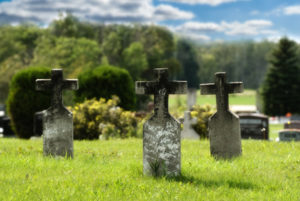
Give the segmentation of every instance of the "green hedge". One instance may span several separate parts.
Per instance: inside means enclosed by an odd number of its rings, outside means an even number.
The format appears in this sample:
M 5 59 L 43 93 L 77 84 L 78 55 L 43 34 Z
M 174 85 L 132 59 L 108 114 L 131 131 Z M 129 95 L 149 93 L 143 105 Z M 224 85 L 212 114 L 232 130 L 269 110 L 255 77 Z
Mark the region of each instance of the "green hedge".
M 27 139 L 33 136 L 33 123 L 34 113 L 45 109 L 50 106 L 50 94 L 45 92 L 37 92 L 35 89 L 35 80 L 41 78 L 50 78 L 51 73 L 49 68 L 39 67 L 29 67 L 16 73 L 13 77 L 10 83 L 10 87 L 7 102 L 7 107 L 8 113 L 11 119 L 12 128 L 18 137 Z
M 98 99 L 100 98 L 111 99 L 113 94 L 120 98 L 119 106 L 127 110 L 131 110 L 135 108 L 136 97 L 134 89 L 134 83 L 130 75 L 127 70 L 112 66 L 105 65 L 107 66 L 101 66 L 91 70 L 86 71 L 79 75 L 78 80 L 79 78 L 79 89 L 75 93 L 75 102 L 82 102 L 86 99 L 90 99 L 94 98 Z

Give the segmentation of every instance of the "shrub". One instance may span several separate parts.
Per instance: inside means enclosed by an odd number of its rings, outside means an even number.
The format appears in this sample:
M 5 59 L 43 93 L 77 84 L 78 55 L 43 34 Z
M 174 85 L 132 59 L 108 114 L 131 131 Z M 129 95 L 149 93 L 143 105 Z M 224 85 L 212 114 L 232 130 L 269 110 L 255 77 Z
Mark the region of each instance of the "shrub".
M 100 98 L 99 101 L 94 99 L 85 101 L 77 104 L 71 109 L 73 113 L 74 121 L 74 139 L 98 139 L 100 134 L 103 139 L 114 138 L 125 138 L 130 137 L 137 136 L 137 125 L 139 120 L 135 117 L 135 113 L 129 111 L 125 111 L 121 108 L 117 106 L 119 98 L 113 95 L 113 98 L 106 101 L 104 98 Z
M 21 70 L 14 75 L 10 84 L 9 94 L 7 101 L 7 107 L 8 113 L 11 119 L 12 128 L 18 137 L 27 139 L 33 136 L 33 121 L 34 113 L 46 109 L 50 104 L 50 94 L 46 92 L 37 92 L 35 89 L 35 80 L 41 78 L 49 78 L 51 74 L 50 69 L 46 68 L 38 67 L 32 67 L 22 70 Z
M 196 132 L 200 135 L 200 139 L 208 138 L 208 121 L 210 116 L 212 116 L 213 112 L 211 106 L 207 105 L 202 106 L 196 105 L 195 105 L 192 110 L 191 114 L 192 118 L 196 118 L 197 119 L 197 123 L 193 125 L 192 125 Z
M 75 101 L 80 102 L 85 101 L 83 100 L 88 99 L 97 98 L 95 99 L 103 98 L 108 99 L 112 98 L 112 95 L 116 95 L 121 99 L 119 104 L 121 108 L 128 109 L 134 109 L 135 105 L 136 98 L 134 88 L 134 83 L 129 73 L 124 69 L 116 67 L 105 65 L 107 66 L 101 66 L 92 70 L 85 71 L 85 72 L 79 75 L 79 84 L 80 88 L 75 93 Z

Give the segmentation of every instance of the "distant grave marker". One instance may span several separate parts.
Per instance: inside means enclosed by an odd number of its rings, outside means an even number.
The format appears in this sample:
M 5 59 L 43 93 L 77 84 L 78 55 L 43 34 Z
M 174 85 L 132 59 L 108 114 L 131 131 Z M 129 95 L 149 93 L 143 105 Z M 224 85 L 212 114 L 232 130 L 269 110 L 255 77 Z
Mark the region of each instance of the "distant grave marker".
M 196 132 L 192 126 L 193 123 L 194 125 L 197 121 L 194 117 L 194 120 L 191 116 L 191 111 L 193 107 L 196 103 L 197 99 L 197 89 L 196 89 L 190 88 L 192 89 L 188 89 L 187 96 L 187 111 L 184 112 L 183 130 L 181 132 L 181 138 L 184 139 L 200 139 L 200 137 L 198 133 Z
M 242 151 L 241 144 L 241 135 L 240 130 L 239 117 L 233 113 L 229 111 L 228 96 L 229 93 L 239 93 L 243 92 L 243 86 L 242 82 L 234 82 L 226 83 L 226 73 L 220 72 L 215 74 L 215 83 L 204 84 L 200 84 L 201 94 L 216 94 L 217 112 L 210 118 L 208 126 L 209 130 L 210 146 L 211 154 L 216 158 L 221 158 L 225 159 L 234 157 L 240 155 Z
M 182 94 L 187 92 L 187 82 L 183 81 L 168 81 L 168 69 L 164 68 L 158 68 L 154 70 L 156 81 L 136 81 L 136 94 L 154 94 L 154 115 L 143 125 L 143 170 L 146 175 L 160 176 L 164 175 L 169 176 L 173 176 L 180 175 L 181 169 L 181 148 L 180 127 L 180 123 L 175 120 L 169 113 L 168 108 L 168 94 Z
M 196 132 L 192 126 L 193 124 L 197 123 L 197 119 L 191 117 L 191 111 L 185 111 L 184 114 L 183 129 L 181 133 L 181 138 L 184 139 L 192 139 L 197 140 L 195 139 L 200 139 L 200 135 Z
M 48 109 L 43 111 L 43 116 L 42 125 L 43 131 L 43 147 L 44 155 L 61 156 L 73 157 L 73 118 L 72 113 L 65 108 L 62 101 L 62 91 L 66 89 L 73 90 L 78 90 L 78 83 L 77 79 L 71 79 L 63 80 L 63 71 L 60 69 L 53 69 L 51 72 L 51 79 L 36 79 L 36 90 L 40 91 L 51 90 L 51 105 Z

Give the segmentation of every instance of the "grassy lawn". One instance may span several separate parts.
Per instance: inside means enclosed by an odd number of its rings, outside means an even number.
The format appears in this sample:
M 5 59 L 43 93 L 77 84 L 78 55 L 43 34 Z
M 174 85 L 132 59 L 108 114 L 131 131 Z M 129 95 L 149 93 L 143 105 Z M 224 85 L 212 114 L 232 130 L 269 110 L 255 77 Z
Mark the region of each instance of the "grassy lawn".
M 229 104 L 232 105 L 255 105 L 256 103 L 256 94 L 255 90 L 244 90 L 244 92 L 240 94 L 230 94 L 229 97 Z M 216 96 L 214 95 L 200 95 L 200 90 L 198 90 L 197 93 L 197 104 L 201 105 L 208 104 L 215 106 L 216 104 Z M 171 95 L 170 98 L 169 102 L 170 106 L 171 107 L 175 105 L 182 104 L 185 106 L 186 106 L 186 95 Z
M 300 201 L 300 143 L 282 143 L 247 140 L 243 141 L 243 156 L 230 161 L 215 161 L 209 154 L 209 141 L 193 141 L 183 140 L 182 145 L 182 176 L 178 178 L 155 178 L 143 176 L 142 171 L 142 139 L 99 141 L 74 141 L 75 156 L 73 160 L 61 158 L 42 157 L 42 140 L 27 141 L 15 139 L 0 139 L 0 200 L 26 200 L 30 201 L 39 200 L 134 200 L 216 200 L 240 200 L 278 200 Z
M 278 131 L 279 131 L 283 129 L 283 124 L 269 124 L 270 134 L 269 132 L 269 137 L 271 140 L 275 140 L 278 136 L 279 138 Z

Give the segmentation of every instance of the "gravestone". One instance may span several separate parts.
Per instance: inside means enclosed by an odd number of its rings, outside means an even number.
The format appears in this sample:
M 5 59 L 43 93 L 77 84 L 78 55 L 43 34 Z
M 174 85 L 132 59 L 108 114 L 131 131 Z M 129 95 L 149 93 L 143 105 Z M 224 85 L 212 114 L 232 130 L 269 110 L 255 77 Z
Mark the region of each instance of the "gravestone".
M 160 176 L 175 176 L 180 175 L 181 169 L 181 148 L 180 127 L 180 123 L 169 114 L 168 107 L 168 94 L 182 94 L 187 92 L 187 83 L 184 81 L 168 81 L 168 68 L 158 68 L 154 70 L 156 81 L 136 81 L 136 94 L 154 94 L 154 115 L 143 125 L 143 171 L 145 175 Z
M 38 112 L 37 111 L 34 115 L 34 121 L 33 119 L 34 125 L 33 130 L 34 136 L 41 136 L 43 133 L 43 116 L 44 112 L 42 111 Z
M 196 104 L 197 100 L 197 89 L 190 88 L 189 90 L 188 88 L 187 97 L 187 106 L 188 106 L 187 110 L 190 111 L 191 111 L 194 105 Z
M 200 139 L 200 137 L 194 129 L 193 130 L 192 124 L 194 124 L 198 121 L 196 119 L 192 119 L 191 115 L 191 111 L 193 107 L 196 103 L 197 99 L 197 89 L 189 88 L 187 94 L 187 108 L 188 110 L 184 112 L 184 116 L 183 129 L 181 132 L 181 138 L 184 139 Z
M 233 113 L 229 111 L 228 96 L 229 93 L 239 93 L 243 92 L 243 86 L 242 82 L 234 82 L 226 83 L 226 73 L 220 72 L 215 74 L 215 83 L 204 84 L 200 84 L 201 94 L 216 94 L 217 112 L 211 117 L 210 117 L 208 125 L 209 129 L 210 147 L 211 153 L 215 158 L 228 159 L 240 155 L 242 151 L 241 144 L 241 137 L 240 128 L 239 117 Z
M 62 101 L 62 92 L 64 89 L 77 90 L 78 88 L 78 83 L 77 79 L 73 79 L 63 80 L 63 73 L 61 69 L 52 69 L 51 73 L 51 79 L 36 79 L 36 90 L 40 91 L 49 90 L 51 91 L 51 105 L 48 109 L 43 111 L 42 127 L 43 129 L 43 149 L 44 155 L 61 156 L 73 157 L 73 118 L 72 113 L 65 108 Z
M 279 131 L 279 140 L 282 141 L 300 141 L 300 130 L 298 129 L 285 129 L 281 131 Z
M 198 133 L 193 129 L 192 124 L 193 124 L 197 123 L 197 119 L 191 117 L 191 112 L 189 111 L 185 111 L 184 113 L 183 130 L 181 132 L 181 138 L 184 139 L 200 139 L 200 137 Z

